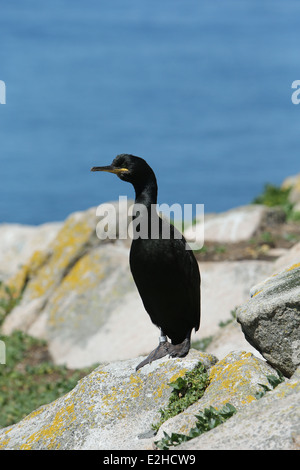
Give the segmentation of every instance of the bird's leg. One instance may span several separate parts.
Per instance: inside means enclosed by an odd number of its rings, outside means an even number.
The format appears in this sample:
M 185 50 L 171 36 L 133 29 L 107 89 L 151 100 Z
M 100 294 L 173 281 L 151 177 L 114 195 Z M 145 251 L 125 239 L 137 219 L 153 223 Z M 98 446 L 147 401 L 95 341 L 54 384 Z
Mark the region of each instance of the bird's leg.
M 159 346 L 150 353 L 147 358 L 140 363 L 136 368 L 136 371 L 145 365 L 163 357 L 169 354 L 169 348 L 171 345 L 168 341 L 166 336 L 162 330 L 161 329 L 161 334 L 159 338 Z
M 169 353 L 170 357 L 185 357 L 188 353 L 190 349 L 190 340 L 191 332 L 189 332 L 183 342 L 175 345 L 173 344 L 172 343 L 169 347 Z

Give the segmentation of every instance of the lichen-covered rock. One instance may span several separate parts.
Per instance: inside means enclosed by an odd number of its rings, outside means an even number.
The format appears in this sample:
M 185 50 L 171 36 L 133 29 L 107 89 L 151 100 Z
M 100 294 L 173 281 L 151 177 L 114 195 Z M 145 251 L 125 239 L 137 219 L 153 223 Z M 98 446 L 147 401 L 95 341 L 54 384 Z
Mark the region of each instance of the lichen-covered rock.
M 49 343 L 49 350 L 56 363 L 66 363 L 70 366 L 83 366 L 101 361 L 120 359 L 126 358 L 126 338 L 123 321 L 123 331 L 115 331 L 116 339 L 113 343 L 107 333 L 109 326 L 117 314 L 120 323 L 122 314 L 117 311 L 121 309 L 128 312 L 125 306 L 132 293 L 136 299 L 135 312 L 132 317 L 138 314 L 148 320 L 137 294 L 128 265 L 128 251 L 121 246 L 113 245 L 99 246 L 84 256 L 79 260 L 57 288 L 49 300 L 43 312 L 43 316 L 46 320 L 45 329 Z M 127 318 L 128 328 L 132 329 L 132 321 Z M 111 346 L 115 347 L 113 352 Z
M 188 434 L 191 428 L 195 427 L 196 417 L 197 413 L 211 406 L 217 409 L 221 408 L 228 402 L 238 410 L 256 400 L 255 394 L 263 389 L 259 384 L 269 385 L 267 376 L 274 374 L 274 369 L 265 362 L 257 358 L 249 352 L 235 351 L 230 353 L 223 359 L 219 361 L 211 368 L 209 377 L 210 383 L 201 399 L 181 413 L 165 422 L 161 427 L 155 439 L 160 440 L 165 432 L 170 435 L 174 433 Z
M 300 242 L 298 242 L 284 254 L 277 259 L 274 263 L 273 269 L 273 273 L 275 272 L 279 272 L 285 269 L 287 269 L 298 261 L 300 261 Z
M 264 356 L 273 367 L 277 368 L 288 377 L 292 375 L 300 364 L 300 263 L 296 263 L 280 272 L 273 275 L 251 289 L 251 299 L 237 310 L 237 320 L 240 324 L 247 340 Z
M 37 226 L 33 226 L 17 224 L 0 224 L 0 279 L 5 281 L 15 275 L 19 270 L 21 265 L 28 263 L 33 253 L 37 250 L 44 250 L 48 244 L 52 242 L 61 228 L 63 224 L 62 222 L 52 222 Z
M 141 438 L 151 432 L 151 424 L 159 419 L 159 409 L 167 404 L 172 390 L 167 384 L 176 380 L 201 362 L 208 368 L 216 362 L 216 358 L 207 354 L 192 350 L 185 359 L 173 359 L 163 358 L 143 368 L 136 373 L 135 369 L 141 358 L 112 363 L 97 368 L 90 374 L 81 380 L 73 390 L 64 396 L 49 404 L 41 407 L 13 426 L 0 430 L 0 449 L 72 449 L 151 449 L 153 438 Z
M 138 330 L 143 331 L 151 323 L 138 296 L 128 265 L 128 250 L 120 244 L 100 244 L 78 259 L 49 297 L 43 296 L 22 302 L 14 308 L 5 321 L 2 330 L 5 335 L 16 329 L 20 329 L 35 337 L 47 339 L 50 353 L 55 363 L 60 364 L 66 364 L 70 367 L 82 367 L 103 361 L 123 359 L 141 354 L 144 350 L 138 349 L 130 350 L 128 346 L 128 330 L 131 330 L 132 339 L 137 339 L 138 331 L 132 331 L 132 323 L 137 329 L 141 321 L 146 323 Z M 148 338 L 153 341 L 153 348 L 157 341 L 157 331 L 153 326 L 153 338 L 150 331 Z M 141 334 L 141 341 L 136 343 L 140 348 L 145 347 Z M 114 333 L 114 339 L 111 338 L 110 332 Z M 128 347 L 128 352 L 131 356 L 125 355 Z
M 55 224 L 56 231 L 54 236 L 43 237 L 50 242 L 41 246 L 36 243 L 36 248 L 29 259 L 21 265 L 13 278 L 9 280 L 10 284 L 14 285 L 14 277 L 20 277 L 20 269 L 24 278 L 23 284 L 20 289 L 26 288 L 22 298 L 24 302 L 43 296 L 49 297 L 62 280 L 69 272 L 79 259 L 95 247 L 103 244 L 104 240 L 99 239 L 101 234 L 97 233 L 97 227 L 100 219 L 97 215 L 97 208 L 93 207 L 85 211 L 77 212 L 70 215 L 63 224 Z M 127 201 L 113 202 L 109 203 L 114 208 L 116 216 L 115 223 L 115 230 L 116 238 L 110 240 L 109 238 L 104 241 L 114 242 L 118 236 L 118 220 L 126 218 L 129 223 L 128 208 L 132 203 L 132 201 Z M 54 234 L 52 230 L 49 234 Z
M 42 250 L 35 251 L 27 262 L 6 282 L 17 297 L 22 291 L 22 300 L 7 316 L 2 327 L 2 333 L 8 335 L 13 331 L 19 329 L 35 337 L 46 339 L 53 359 L 56 363 L 78 368 L 101 362 L 135 357 L 153 348 L 157 341 L 158 332 L 155 326 L 151 331 L 151 323 L 145 311 L 131 276 L 128 260 L 129 254 L 128 242 L 120 240 L 100 240 L 96 231 L 99 220 L 95 207 L 85 211 L 71 214 L 62 226 L 50 244 Z M 123 226 L 128 220 L 128 207 L 131 201 L 124 201 L 120 203 L 113 203 L 117 214 L 123 219 Z M 140 341 L 136 341 L 139 333 L 149 327 L 149 334 L 140 336 Z M 132 332 L 132 323 L 137 327 L 136 333 Z M 118 236 L 117 225 L 114 233 Z
M 237 413 L 227 421 L 216 428 L 179 446 L 178 449 L 288 449 L 297 444 L 300 433 L 300 411 L 299 407 L 300 389 L 300 367 L 290 380 L 286 380 L 273 390 L 266 378 L 271 375 L 277 375 L 275 370 L 265 362 L 248 353 L 235 351 L 219 362 L 214 356 L 191 349 L 186 358 L 180 359 L 163 358 L 135 372 L 135 368 L 141 358 L 107 364 L 96 368 L 92 373 L 80 380 L 74 389 L 62 397 L 34 411 L 17 424 L 0 430 L 0 449 L 33 450 L 47 449 L 76 450 L 100 449 L 107 450 L 152 450 L 164 432 L 188 433 L 194 423 L 196 414 L 211 405 L 218 409 L 229 402 L 236 407 Z M 172 389 L 168 384 L 183 376 L 197 366 L 200 361 L 208 371 L 210 382 L 201 398 L 179 415 L 166 421 L 161 427 L 157 435 L 153 435 L 152 425 L 158 422 L 160 418 L 159 410 L 168 404 Z M 271 389 L 261 398 L 255 393 L 263 391 L 262 383 Z
M 216 428 L 207 432 L 196 438 L 175 448 L 177 450 L 187 450 L 191 451 L 198 450 L 300 450 L 300 369 L 299 367 L 290 379 L 280 384 L 273 390 L 266 393 L 263 397 L 258 400 L 252 401 L 249 405 L 244 407 L 237 413 L 227 421 Z
M 75 213 L 68 217 L 63 226 L 45 252 L 36 251 L 29 262 L 30 268 L 29 278 L 27 282 L 24 298 L 29 300 L 46 295 L 49 296 L 81 256 L 86 252 L 89 247 L 95 246 L 100 243 L 97 238 L 95 229 L 97 221 L 95 208 L 92 208 L 87 211 Z

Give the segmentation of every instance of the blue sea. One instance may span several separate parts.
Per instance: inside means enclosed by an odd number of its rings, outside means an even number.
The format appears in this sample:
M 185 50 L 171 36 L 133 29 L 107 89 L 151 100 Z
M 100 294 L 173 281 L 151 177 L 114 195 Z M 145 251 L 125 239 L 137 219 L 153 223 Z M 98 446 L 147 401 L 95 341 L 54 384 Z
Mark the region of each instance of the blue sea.
M 118 153 L 131 153 L 145 158 L 157 174 L 160 203 L 204 204 L 206 212 L 218 212 L 248 203 L 262 191 L 266 182 L 280 185 L 284 178 L 300 172 L 300 106 L 292 103 L 292 82 L 300 78 L 300 2 L 296 0 L 163 0 L 68 0 L 0 0 L 0 79 L 6 84 L 6 104 L 0 104 L 0 222 L 32 224 L 63 220 L 72 212 L 96 206 L 102 202 L 118 199 L 119 195 L 134 197 L 133 188 L 111 174 L 90 173 L 90 166 L 109 164 Z

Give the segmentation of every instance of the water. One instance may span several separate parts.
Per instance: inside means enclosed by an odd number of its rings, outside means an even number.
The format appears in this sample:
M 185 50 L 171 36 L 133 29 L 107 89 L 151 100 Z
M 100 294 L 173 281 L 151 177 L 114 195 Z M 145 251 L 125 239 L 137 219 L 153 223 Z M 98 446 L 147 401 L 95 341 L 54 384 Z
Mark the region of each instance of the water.
M 96 174 L 89 171 L 91 166 L 109 164 L 118 153 L 131 153 L 145 158 L 155 171 L 158 179 L 160 203 L 204 203 L 206 212 L 226 210 L 250 202 L 263 188 L 265 182 L 280 184 L 285 177 L 300 172 L 299 143 L 300 106 L 291 103 L 292 81 L 300 79 L 299 60 L 299 23 L 300 3 L 295 0 L 278 1 L 188 0 L 114 0 L 107 2 L 96 0 L 68 1 L 15 0 L 11 2 L 0 0 L 0 79 L 6 82 L 6 105 L 0 105 L 0 222 L 35 224 L 65 219 L 72 211 L 83 210 L 122 195 L 133 197 L 133 188 L 110 174 Z

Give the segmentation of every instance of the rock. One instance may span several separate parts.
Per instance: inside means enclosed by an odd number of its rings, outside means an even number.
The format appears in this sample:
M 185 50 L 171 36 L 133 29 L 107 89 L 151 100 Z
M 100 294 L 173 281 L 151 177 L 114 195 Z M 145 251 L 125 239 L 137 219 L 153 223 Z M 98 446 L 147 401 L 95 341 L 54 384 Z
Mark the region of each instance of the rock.
M 90 374 L 81 380 L 75 388 L 64 396 L 49 404 L 41 407 L 13 426 L 0 430 L 0 447 L 4 449 L 58 449 L 62 450 L 91 449 L 152 449 L 153 437 L 141 439 L 140 435 L 153 435 L 151 425 L 159 419 L 159 409 L 167 404 L 171 393 L 171 389 L 168 384 L 195 367 L 201 361 L 208 369 L 216 362 L 216 358 L 193 350 L 185 359 L 169 359 L 163 358 L 143 368 L 136 373 L 135 369 L 141 358 L 112 363 L 97 368 Z
M 157 344 L 159 332 L 153 324 L 144 308 L 131 276 L 128 260 L 130 243 L 125 240 L 100 240 L 97 236 L 98 220 L 95 207 L 85 211 L 71 214 L 57 232 L 55 237 L 44 248 L 34 252 L 29 260 L 20 267 L 8 283 L 18 295 L 22 293 L 21 302 L 7 315 L 2 328 L 3 334 L 9 334 L 18 328 L 30 335 L 48 340 L 50 352 L 55 363 L 64 364 L 71 368 L 84 367 L 100 362 L 126 359 L 149 353 Z M 193 341 L 214 335 L 219 335 L 213 344 L 218 352 L 225 355 L 231 350 L 240 348 L 254 352 L 254 348 L 246 343 L 240 327 L 230 333 L 230 341 L 227 347 L 225 334 L 229 329 L 219 334 L 219 323 L 231 319 L 231 311 L 248 300 L 248 294 L 251 287 L 267 277 L 273 272 L 272 261 L 245 260 L 244 261 L 200 262 L 200 268 L 202 279 L 202 317 L 199 331 L 191 337 Z M 113 204 L 120 216 L 128 220 L 128 207 L 133 202 L 124 200 L 122 207 L 118 202 Z M 111 226 L 110 230 L 118 235 L 118 230 Z
M 300 263 L 296 263 L 282 271 L 269 277 L 263 282 L 257 285 L 251 289 L 251 299 L 237 310 L 237 320 L 240 324 L 247 340 L 255 347 L 272 366 L 279 369 L 283 374 L 289 377 L 293 374 L 300 363 Z
M 9 334 L 17 328 L 35 337 L 46 339 L 48 343 L 50 353 L 55 363 L 64 364 L 72 368 L 84 367 L 99 362 L 133 357 L 145 351 L 151 340 L 151 328 L 145 345 L 141 332 L 147 331 L 151 323 L 139 297 L 128 267 L 128 250 L 116 243 L 101 245 L 93 249 L 79 259 L 52 292 L 48 299 L 44 296 L 20 302 L 7 317 L 2 328 L 3 334 Z M 158 340 L 158 331 L 153 325 L 152 346 L 154 347 Z
M 25 288 L 21 301 L 6 318 L 2 327 L 2 333 L 8 335 L 17 328 L 31 335 L 48 340 L 49 350 L 55 363 L 65 364 L 69 367 L 82 367 L 103 361 L 130 358 L 149 351 L 157 344 L 159 331 L 152 324 L 143 306 L 131 276 L 128 262 L 129 250 L 127 241 L 114 240 L 110 241 L 99 240 L 96 233 L 97 220 L 95 207 L 87 211 L 74 213 L 66 221 L 53 241 L 42 251 L 35 251 L 30 260 L 8 282 L 20 292 Z M 125 212 L 127 219 L 127 204 L 125 209 L 114 203 L 117 209 Z M 147 330 L 147 335 L 140 334 Z
M 284 254 L 277 259 L 274 263 L 273 268 L 273 272 L 278 272 L 286 268 L 288 268 L 292 265 L 298 262 L 300 262 L 300 242 L 298 242 Z
M 244 407 L 237 413 L 225 422 L 216 428 L 201 435 L 175 448 L 175 451 L 188 450 L 188 451 L 201 450 L 293 450 L 300 449 L 299 443 L 300 429 L 300 410 L 299 406 L 300 396 L 300 369 L 298 369 L 291 379 L 278 385 L 274 390 L 266 393 L 261 399 L 252 401 L 249 405 Z
M 229 403 L 239 410 L 256 400 L 255 394 L 261 390 L 259 383 L 269 385 L 266 376 L 275 372 L 266 362 L 257 358 L 250 353 L 239 351 L 229 353 L 223 360 L 217 362 L 210 370 L 210 383 L 201 399 L 181 413 L 165 422 L 160 428 L 156 437 L 156 441 L 162 439 L 165 432 L 170 435 L 173 433 L 188 434 L 191 428 L 195 426 L 197 413 L 212 406 L 218 409 Z
M 300 173 L 295 175 L 294 175 L 287 178 L 283 181 L 282 185 L 282 189 L 286 189 L 291 188 L 291 190 L 289 194 L 289 200 L 293 205 L 294 203 L 294 210 L 299 211 L 300 211 Z
M 268 210 L 268 208 L 262 205 L 246 205 L 218 214 L 210 214 L 204 217 L 204 242 L 210 241 L 220 243 L 236 243 L 250 239 L 259 228 Z M 184 233 L 187 241 L 201 240 L 203 232 L 203 220 L 196 221 L 196 225 L 188 228 Z
M 21 301 L 6 318 L 2 327 L 2 333 L 8 335 L 17 328 L 35 337 L 46 339 L 49 345 L 49 350 L 55 363 L 64 364 L 71 368 L 85 367 L 99 362 L 125 359 L 148 353 L 157 345 L 159 331 L 152 323 L 143 305 L 132 279 L 128 261 L 130 244 L 122 240 L 99 240 L 96 233 L 98 220 L 95 207 L 88 210 L 72 214 L 68 217 L 52 241 L 42 249 L 34 252 L 31 257 L 15 274 L 8 282 L 17 294 L 22 294 Z M 200 268 L 202 276 L 202 317 L 200 331 L 193 336 L 193 340 L 214 334 L 218 331 L 218 322 L 230 319 L 230 311 L 246 300 L 250 287 L 270 274 L 270 263 L 263 261 L 244 261 L 238 262 L 201 263 Z M 128 208 L 132 202 L 125 201 L 120 207 L 118 202 L 113 205 L 121 216 L 127 218 Z M 245 340 L 240 332 L 241 341 Z
M 300 433 L 299 419 L 300 377 L 300 368 L 292 377 L 258 399 L 256 394 L 263 391 L 261 384 L 270 387 L 267 377 L 277 373 L 267 363 L 258 359 L 251 354 L 239 351 L 232 352 L 220 361 L 210 355 L 192 349 L 187 357 L 182 359 L 171 359 L 163 358 L 135 372 L 135 368 L 141 358 L 111 363 L 97 367 L 92 373 L 81 379 L 73 390 L 49 404 L 43 405 L 16 424 L 0 430 L 0 448 L 4 450 L 57 450 L 153 450 L 157 441 L 163 436 L 163 432 L 187 433 L 196 421 L 195 414 L 211 405 L 218 409 L 227 403 L 231 403 L 238 412 L 227 421 L 216 428 L 172 449 L 176 451 L 183 449 L 290 449 L 296 447 Z M 200 362 L 208 369 L 210 383 L 201 398 L 181 413 L 165 422 L 160 428 L 155 437 L 151 426 L 160 420 L 159 410 L 167 405 L 171 394 L 171 388 L 168 384 L 196 367 Z
M 56 223 L 49 223 L 37 226 L 29 226 L 17 224 L 0 224 L 0 244 L 1 248 L 0 253 L 0 280 L 6 280 L 15 275 L 20 268 L 20 266 L 27 263 L 36 250 L 44 250 L 47 246 L 56 236 L 62 225 L 61 221 Z

